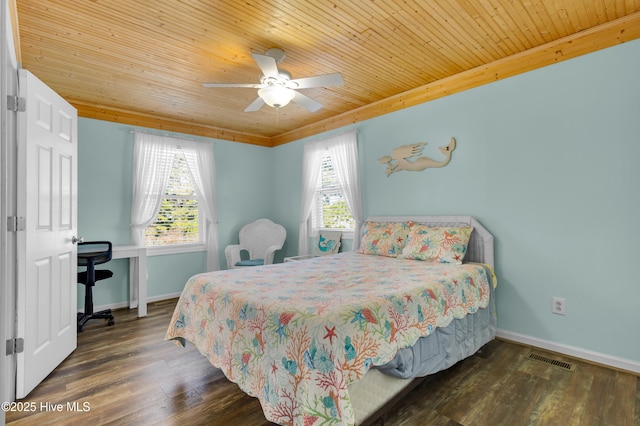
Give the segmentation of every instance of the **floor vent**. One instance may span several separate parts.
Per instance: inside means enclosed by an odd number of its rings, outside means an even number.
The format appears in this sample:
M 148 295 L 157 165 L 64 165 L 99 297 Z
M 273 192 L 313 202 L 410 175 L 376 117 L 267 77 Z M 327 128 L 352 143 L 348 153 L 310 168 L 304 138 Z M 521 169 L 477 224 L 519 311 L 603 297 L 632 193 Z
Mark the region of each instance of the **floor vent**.
M 535 352 L 531 352 L 528 358 L 532 360 L 544 363 L 560 368 L 567 371 L 575 371 L 577 365 L 563 361 L 557 360 L 541 354 Z

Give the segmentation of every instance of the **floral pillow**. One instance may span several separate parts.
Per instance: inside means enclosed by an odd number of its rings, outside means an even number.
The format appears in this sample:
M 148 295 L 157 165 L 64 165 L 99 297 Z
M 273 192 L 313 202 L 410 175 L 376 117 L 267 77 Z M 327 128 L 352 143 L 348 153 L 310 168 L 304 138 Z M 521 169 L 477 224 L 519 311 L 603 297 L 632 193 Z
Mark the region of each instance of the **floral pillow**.
M 473 227 L 431 227 L 424 225 L 415 225 L 411 230 L 407 243 L 399 257 L 406 259 L 424 260 L 442 263 L 461 264 L 466 252 Z
M 361 244 L 359 252 L 363 254 L 378 255 L 392 257 L 396 257 L 402 254 L 404 248 L 411 228 L 415 224 L 412 222 L 366 222 Z

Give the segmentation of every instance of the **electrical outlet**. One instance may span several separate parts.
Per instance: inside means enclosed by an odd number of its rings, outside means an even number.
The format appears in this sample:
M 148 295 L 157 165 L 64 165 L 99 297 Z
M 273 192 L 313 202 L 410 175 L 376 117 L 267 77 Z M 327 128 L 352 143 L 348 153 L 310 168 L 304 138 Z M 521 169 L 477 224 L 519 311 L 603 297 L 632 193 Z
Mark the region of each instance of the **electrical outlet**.
M 561 315 L 565 315 L 566 303 L 564 298 L 557 297 L 553 297 L 552 300 L 552 313 Z

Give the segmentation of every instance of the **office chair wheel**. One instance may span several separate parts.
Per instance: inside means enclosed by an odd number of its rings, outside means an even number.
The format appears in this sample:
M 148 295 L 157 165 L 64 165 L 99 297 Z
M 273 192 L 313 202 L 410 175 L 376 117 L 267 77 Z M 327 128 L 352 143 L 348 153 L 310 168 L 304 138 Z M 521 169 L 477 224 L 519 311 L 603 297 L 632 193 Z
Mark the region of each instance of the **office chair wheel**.
M 112 319 L 109 319 L 107 325 L 109 326 L 113 326 L 115 323 L 116 322 Z

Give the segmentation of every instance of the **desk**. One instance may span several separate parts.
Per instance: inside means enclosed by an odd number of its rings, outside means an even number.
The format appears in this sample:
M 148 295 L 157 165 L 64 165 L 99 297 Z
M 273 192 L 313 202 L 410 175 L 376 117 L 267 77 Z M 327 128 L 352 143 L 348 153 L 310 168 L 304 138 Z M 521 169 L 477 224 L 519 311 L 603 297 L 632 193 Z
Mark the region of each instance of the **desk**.
M 126 246 L 114 246 L 112 250 L 112 259 L 129 258 L 130 292 L 129 309 L 138 308 L 138 317 L 145 317 L 147 314 L 147 263 L 146 246 L 140 246 L 128 245 Z

